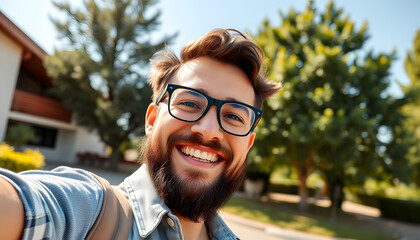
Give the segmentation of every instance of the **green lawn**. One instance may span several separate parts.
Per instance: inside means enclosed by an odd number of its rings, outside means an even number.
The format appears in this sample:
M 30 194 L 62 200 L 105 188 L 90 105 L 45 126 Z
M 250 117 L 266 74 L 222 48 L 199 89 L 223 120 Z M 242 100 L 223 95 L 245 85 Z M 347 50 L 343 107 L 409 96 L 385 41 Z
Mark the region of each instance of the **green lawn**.
M 385 235 L 378 225 L 371 221 L 361 220 L 353 215 L 341 212 L 336 218 L 333 224 L 330 219 L 330 210 L 322 207 L 314 206 L 307 212 L 298 211 L 296 204 L 280 202 L 275 202 L 270 200 L 264 201 L 240 197 L 232 197 L 223 208 L 224 211 L 240 216 L 258 221 L 269 223 L 284 228 L 293 229 L 301 231 L 313 233 L 326 236 L 356 239 L 396 239 L 390 236 Z

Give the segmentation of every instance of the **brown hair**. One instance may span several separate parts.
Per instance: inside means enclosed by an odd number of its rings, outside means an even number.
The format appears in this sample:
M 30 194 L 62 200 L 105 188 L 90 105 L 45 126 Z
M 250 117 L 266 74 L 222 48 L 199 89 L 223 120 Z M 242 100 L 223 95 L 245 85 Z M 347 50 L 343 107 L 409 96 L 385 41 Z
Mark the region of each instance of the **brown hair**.
M 158 52 L 151 61 L 153 68 L 150 74 L 150 84 L 153 89 L 153 100 L 157 100 L 156 99 L 163 89 L 183 63 L 201 57 L 207 57 L 236 66 L 242 70 L 249 78 L 253 86 L 255 94 L 255 106 L 261 108 L 263 101 L 280 89 L 280 84 L 268 82 L 265 76 L 260 75 L 260 71 L 264 55 L 260 47 L 250 40 L 239 31 L 231 29 L 216 29 L 184 46 L 181 52 L 181 61 L 171 52 L 166 51 Z

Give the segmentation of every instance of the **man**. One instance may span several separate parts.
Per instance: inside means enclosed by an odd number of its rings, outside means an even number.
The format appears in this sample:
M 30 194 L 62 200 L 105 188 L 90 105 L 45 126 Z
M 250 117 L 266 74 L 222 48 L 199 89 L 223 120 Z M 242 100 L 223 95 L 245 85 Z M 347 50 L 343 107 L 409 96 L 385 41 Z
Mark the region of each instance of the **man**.
M 141 159 L 144 164 L 133 174 L 120 184 L 119 188 L 128 199 L 133 209 L 134 217 L 129 239 L 236 239 L 235 235 L 230 231 L 218 215 L 217 210 L 241 184 L 245 175 L 247 153 L 253 144 L 255 137 L 254 129 L 262 115 L 261 107 L 264 100 L 279 90 L 279 86 L 268 82 L 259 73 L 264 54 L 259 47 L 237 31 L 217 29 L 185 46 L 182 51 L 180 61 L 172 53 L 164 52 L 157 54 L 152 61 L 153 69 L 150 76 L 150 83 L 153 89 L 153 100 L 146 113 L 145 139 L 141 147 Z M 50 172 L 33 171 L 17 174 L 4 170 L 0 172 L 0 239 L 14 239 L 22 237 L 26 239 L 42 238 L 51 239 L 83 239 L 94 223 L 101 209 L 103 194 L 101 186 L 90 174 L 80 169 L 58 168 Z

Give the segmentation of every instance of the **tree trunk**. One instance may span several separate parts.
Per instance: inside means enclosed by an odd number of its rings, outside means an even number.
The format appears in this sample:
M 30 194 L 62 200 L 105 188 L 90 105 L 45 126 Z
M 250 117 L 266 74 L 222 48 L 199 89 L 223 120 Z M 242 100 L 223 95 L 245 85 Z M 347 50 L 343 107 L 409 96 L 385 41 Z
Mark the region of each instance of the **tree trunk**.
M 299 191 L 300 201 L 298 206 L 300 210 L 305 211 L 309 210 L 309 206 L 307 200 L 309 195 L 308 193 L 308 189 L 306 183 L 306 181 L 308 177 L 312 172 L 314 168 L 313 159 L 313 154 L 311 154 L 305 161 L 301 162 L 297 160 L 292 161 L 295 168 L 296 168 L 299 180 Z
M 112 147 L 112 152 L 110 156 L 109 155 L 109 160 L 108 169 L 114 171 L 118 171 L 118 166 L 119 154 L 119 150 L 118 152 L 119 147 Z
M 308 189 L 306 185 L 307 176 L 308 175 L 299 173 L 300 172 L 298 169 L 299 185 L 299 191 L 300 201 L 298 206 L 300 210 L 305 211 L 306 211 L 310 208 L 309 207 L 307 200 L 309 195 L 308 193 Z
M 330 207 L 331 211 L 331 215 L 330 219 L 331 223 L 335 223 L 338 213 L 342 211 L 341 207 L 344 199 L 343 188 L 344 186 L 343 181 L 340 177 L 336 177 L 329 186 L 329 196 L 331 201 L 331 205 Z
M 335 208 L 334 207 L 338 210 L 336 211 L 341 211 L 342 204 L 344 200 L 343 186 L 344 188 L 343 180 L 339 178 L 337 178 L 330 184 L 329 191 L 329 195 L 331 202 L 331 208 Z
M 268 188 L 270 183 L 270 179 L 271 173 L 272 172 L 268 173 L 264 176 L 263 182 L 264 180 L 264 186 L 262 194 L 266 194 L 268 192 Z

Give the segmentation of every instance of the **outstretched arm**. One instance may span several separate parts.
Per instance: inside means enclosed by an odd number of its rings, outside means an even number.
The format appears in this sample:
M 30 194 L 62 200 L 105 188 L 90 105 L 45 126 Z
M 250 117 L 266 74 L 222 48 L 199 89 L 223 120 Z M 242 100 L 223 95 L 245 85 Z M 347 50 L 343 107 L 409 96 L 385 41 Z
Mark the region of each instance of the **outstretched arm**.
M 24 208 L 21 200 L 17 192 L 11 184 L 7 181 L 4 178 L 0 177 L 0 239 L 20 239 L 22 235 L 24 226 L 24 219 L 25 217 L 24 212 Z

